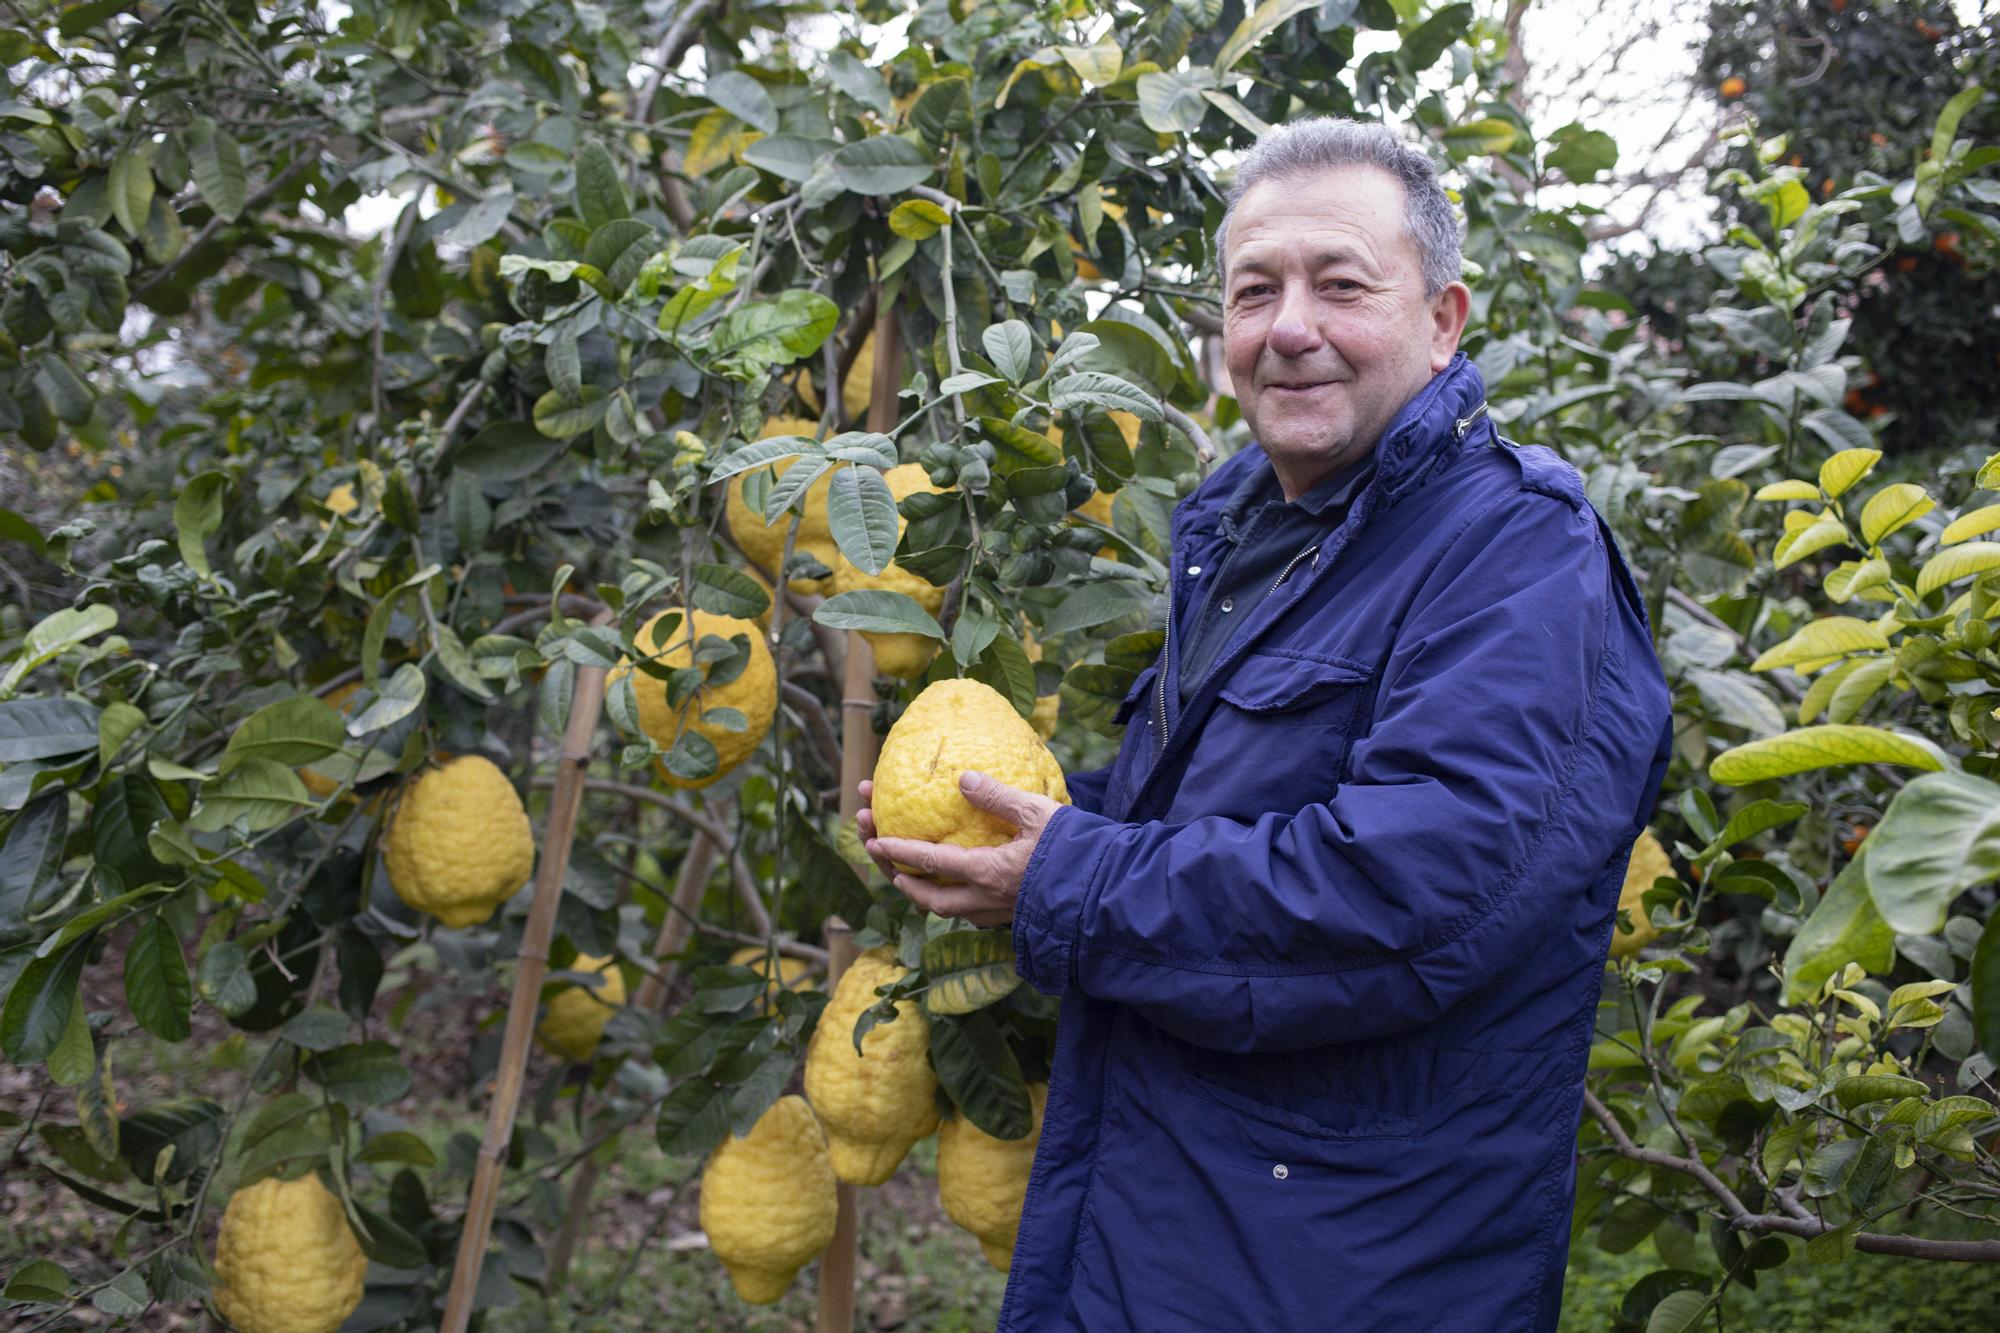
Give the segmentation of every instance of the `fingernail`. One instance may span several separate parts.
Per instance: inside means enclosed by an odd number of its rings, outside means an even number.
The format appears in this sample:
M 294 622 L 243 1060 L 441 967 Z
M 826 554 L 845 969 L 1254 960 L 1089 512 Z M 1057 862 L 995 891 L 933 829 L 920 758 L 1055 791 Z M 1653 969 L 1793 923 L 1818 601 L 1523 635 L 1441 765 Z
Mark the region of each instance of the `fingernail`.
M 963 790 L 969 791 L 974 790 L 985 780 L 984 775 L 975 771 L 966 771 L 961 774 L 961 786 Z

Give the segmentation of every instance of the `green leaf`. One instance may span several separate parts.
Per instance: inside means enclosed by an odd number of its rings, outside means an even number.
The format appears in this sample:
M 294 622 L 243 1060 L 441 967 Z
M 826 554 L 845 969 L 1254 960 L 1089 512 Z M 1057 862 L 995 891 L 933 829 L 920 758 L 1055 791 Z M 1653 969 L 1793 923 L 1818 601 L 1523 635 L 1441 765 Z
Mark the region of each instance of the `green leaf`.
M 793 135 L 779 134 L 760 139 L 742 149 L 741 158 L 745 163 L 790 181 L 802 183 L 811 177 L 817 165 L 840 146 L 833 141 Z
M 1051 405 L 1059 411 L 1084 406 L 1095 406 L 1131 412 L 1143 421 L 1162 421 L 1164 417 L 1158 400 L 1143 389 L 1113 375 L 1092 371 L 1085 371 L 1067 376 L 1053 385 L 1051 391 Z
M 1882 456 L 1881 451 L 1871 448 L 1843 449 L 1830 457 L 1822 464 L 1819 475 L 1820 489 L 1830 498 L 1837 498 L 1872 470 Z
M 1869 845 L 1863 845 L 1862 852 L 1843 869 L 1788 946 L 1784 961 L 1786 1003 L 1809 1005 L 1815 1003 L 1824 984 L 1852 962 L 1872 973 L 1886 973 L 1894 962 L 1894 933 L 1879 915 L 1867 888 Z
M 235 824 L 248 834 L 273 828 L 293 817 L 301 806 L 313 800 L 292 768 L 266 758 L 252 758 L 242 761 L 230 774 L 202 787 L 199 806 L 186 824 L 195 831 L 213 833 Z
M 232 222 L 241 212 L 246 202 L 247 178 L 237 141 L 205 118 L 197 118 L 188 126 L 189 165 L 202 197 L 216 216 Z
M 95 861 L 116 871 L 124 883 L 135 888 L 173 877 L 148 848 L 154 827 L 173 823 L 172 813 L 153 780 L 146 773 L 132 772 L 112 778 L 103 785 L 92 813 L 91 848 Z
M 692 599 L 696 609 L 743 619 L 753 619 L 769 610 L 772 602 L 763 587 L 750 575 L 726 565 L 706 563 L 695 566 Z
M 4 843 L 0 843 L 0 931 L 9 933 L 21 926 L 27 913 L 36 906 L 46 890 L 55 883 L 63 857 L 68 828 L 68 793 L 56 790 L 29 803 L 10 825 Z
M 594 139 L 585 144 L 577 158 L 575 195 L 578 213 L 587 226 L 595 230 L 610 222 L 627 218 L 630 210 L 617 166 L 603 143 Z
M 96 748 L 100 716 L 98 709 L 79 701 L 51 697 L 0 702 L 0 765 L 83 753 Z
M 60 1266 L 46 1260 L 33 1260 L 18 1267 L 10 1276 L 0 1296 L 10 1302 L 56 1305 L 66 1303 L 72 1286 L 70 1278 Z M 126 0 L 113 0 L 121 9 Z
M 129 236 L 136 238 L 141 235 L 151 210 L 155 189 L 150 146 L 128 148 L 113 160 L 109 173 L 108 184 L 114 215 Z
M 1975 84 L 1961 90 L 1946 103 L 1935 123 L 1931 145 L 1931 158 L 1942 164 L 1948 159 L 1957 128 L 1965 115 L 1982 100 L 1986 92 L 1982 86 Z
M 99 603 L 81 609 L 67 608 L 54 612 L 36 624 L 23 639 L 14 662 L 0 679 L 0 695 L 11 695 L 28 673 L 69 649 L 117 626 L 120 617 L 112 607 Z
M 1033 1130 L 1033 1108 L 1021 1069 L 1001 1027 L 989 1009 L 962 1016 L 936 1016 L 929 1022 L 930 1052 L 940 1086 L 962 1115 L 993 1138 L 1021 1139 Z
M 1063 462 L 1063 453 L 1060 445 L 1050 437 L 998 417 L 982 416 L 976 419 L 981 432 L 996 448 L 995 470 L 1004 476 L 1020 470 L 1055 466 Z
M 770 300 L 753 300 L 726 315 L 715 326 L 708 348 L 715 357 L 733 357 L 781 366 L 816 353 L 837 326 L 839 311 L 832 301 L 816 293 L 793 288 Z
M 435 1166 L 437 1161 L 435 1153 L 423 1139 L 408 1131 L 389 1131 L 376 1134 L 368 1140 L 357 1154 L 355 1160 L 365 1163 L 403 1163 L 425 1169 Z
M 937 621 L 917 602 L 906 594 L 878 589 L 845 592 L 827 599 L 814 611 L 813 620 L 830 628 L 885 633 L 914 633 L 942 641 L 946 636 Z
M 1803 803 L 1773 801 L 1760 799 L 1752 802 L 1732 813 L 1721 831 L 1712 839 L 1695 859 L 1696 864 L 1707 864 L 1723 851 L 1772 829 L 1780 827 L 1803 816 L 1810 807 Z
M 573 399 L 553 389 L 539 397 L 532 410 L 534 424 L 539 433 L 555 441 L 564 441 L 590 430 L 603 420 L 611 405 L 611 398 L 601 386 L 585 385 Z M 521 467 L 524 460 L 519 450 L 511 450 L 504 456 L 507 468 Z
M 1964 772 L 1938 772 L 1916 777 L 1897 793 L 1868 842 L 1868 886 L 1882 918 L 1895 930 L 1912 935 L 1934 934 L 1943 928 L 1951 902 L 1965 890 L 2000 877 L 2000 785 Z
M 1707 1294 L 1699 1290 L 1684 1289 L 1670 1293 L 1652 1308 L 1646 1327 L 1646 1333 L 1691 1333 L 1703 1324 L 1711 1302 Z
M 929 939 L 923 947 L 923 970 L 930 986 L 924 995 L 925 1010 L 934 1015 L 965 1015 L 1005 999 L 1022 981 L 1016 971 L 1011 931 L 1003 928 L 986 930 L 953 930 Z
M 163 1177 L 169 1182 L 185 1180 L 208 1169 L 221 1142 L 226 1111 L 218 1102 L 201 1096 L 158 1103 L 121 1121 L 120 1153 L 140 1181 L 150 1183 L 156 1179 L 156 1164 L 164 1150 L 173 1149 Z
M 61 355 L 50 351 L 36 361 L 38 382 L 56 419 L 68 425 L 79 426 L 89 419 L 94 409 L 95 395 L 89 386 L 84 383 Z
M 1215 58 L 1214 69 L 1219 72 L 1227 72 L 1281 25 L 1297 15 L 1318 7 L 1321 0 L 1265 0 L 1249 11 L 1218 50 Z
M 889 195 L 903 192 L 927 180 L 934 174 L 935 166 L 931 155 L 911 142 L 893 135 L 877 135 L 843 145 L 831 155 L 831 164 L 836 177 L 846 189 L 861 195 Z
M 1071 667 L 1064 675 L 1060 691 L 1064 713 L 1098 735 L 1118 737 L 1123 729 L 1115 720 L 1116 713 L 1137 677 L 1133 670 L 1114 665 L 1084 663 Z
M 197 992 L 204 1000 L 226 1016 L 233 1017 L 248 1011 L 257 1001 L 257 988 L 249 966 L 248 954 L 242 945 L 233 941 L 223 941 L 212 946 L 200 957 L 197 974 Z
M 889 217 L 889 226 L 894 233 L 915 241 L 927 240 L 951 223 L 950 214 L 937 204 L 927 199 L 911 199 L 898 204 Z
M 1753 673 L 1865 651 L 1887 651 L 1891 646 L 1886 636 L 1874 624 L 1850 617 L 1834 616 L 1812 621 L 1782 643 L 1761 654 L 1751 666 Z
M 139 928 L 128 951 L 124 969 L 124 985 L 129 1008 L 141 1027 L 170 1043 L 185 1040 L 191 1033 L 192 984 L 176 933 L 164 918 L 154 915 Z
M 1062 603 L 1044 619 L 1044 632 L 1049 635 L 1090 628 L 1145 611 L 1151 607 L 1156 594 L 1143 584 L 1128 579 L 1078 585 L 1072 588 Z
M 1864 539 L 1871 545 L 1879 543 L 1883 538 L 1934 509 L 1937 504 L 1921 486 L 1910 483 L 1895 483 L 1878 490 L 1865 504 L 1860 521 Z
M 1009 320 L 989 327 L 981 335 L 982 345 L 995 366 L 1004 377 L 1018 383 L 1029 379 L 1033 366 L 1033 344 L 1031 331 L 1024 321 Z
M 115 1319 L 130 1318 L 142 1313 L 152 1304 L 152 1296 L 142 1274 L 135 1269 L 127 1269 L 92 1293 L 92 1304 L 101 1312 Z
M 1977 541 L 1955 545 L 1940 551 L 1927 560 L 1918 574 L 1916 589 L 1919 597 L 1925 597 L 1934 591 L 1960 579 L 2000 568 L 2000 543 Z
M 1137 99 L 1141 118 L 1146 127 L 1159 134 L 1192 133 L 1198 130 L 1210 104 L 1203 94 L 1215 86 L 1213 74 L 1203 66 L 1180 72 L 1148 72 L 1140 75 L 1136 82 Z
M 395 1046 L 385 1040 L 340 1047 L 308 1058 L 303 1067 L 306 1075 L 319 1084 L 337 1101 L 350 1106 L 379 1105 L 397 1101 L 408 1093 L 412 1085 L 411 1076 Z
M 1923 738 L 1872 727 L 1852 725 L 1823 725 L 1798 729 L 1781 736 L 1749 742 L 1718 755 L 1710 764 L 1710 776 L 1716 781 L 1736 786 L 1828 767 L 1868 763 L 1878 763 L 1936 771 L 1946 766 L 1936 746 Z
M 314 1006 L 302 1010 L 285 1022 L 281 1034 L 285 1040 L 307 1051 L 328 1052 L 341 1045 L 350 1025 L 349 1017 L 339 1011 L 323 1006 Z
M 1995 913 L 1988 921 L 1975 948 L 1969 978 L 1972 989 L 1972 1006 L 1974 1035 L 1978 1048 L 1990 1059 L 2000 1063 L 2000 913 Z
M 1915 1079 L 1891 1075 L 1864 1075 L 1841 1078 L 1835 1085 L 1835 1097 L 1844 1109 L 1886 1100 L 1927 1096 L 1931 1090 L 1930 1085 Z
M 844 466 L 833 471 L 826 502 L 829 527 L 839 550 L 849 561 L 870 575 L 878 575 L 889 564 L 900 536 L 901 521 L 895 499 L 881 473 L 870 467 Z
M 1619 154 L 1615 140 L 1603 131 L 1572 124 L 1556 132 L 1549 141 L 1555 146 L 1544 157 L 1545 165 L 1559 172 L 1574 183 L 1588 184 L 1617 165 Z
M 70 1021 L 72 1010 L 81 1003 L 77 985 L 87 957 L 90 940 L 85 938 L 52 955 L 31 959 L 17 976 L 0 1011 L 0 1046 L 14 1063 L 23 1065 L 47 1059 L 62 1039 Z
M 264 706 L 242 722 L 231 736 L 218 764 L 219 775 L 228 775 L 250 760 L 266 760 L 292 767 L 311 764 L 343 748 L 346 721 L 339 712 L 314 695 L 300 695 Z
M 702 1076 L 684 1079 L 661 1103 L 655 1127 L 657 1144 L 668 1157 L 699 1158 L 720 1143 L 730 1130 L 732 1090 Z
M 220 471 L 209 471 L 194 477 L 181 491 L 174 508 L 174 520 L 178 534 L 180 552 L 186 564 L 206 579 L 212 574 L 204 543 L 221 525 L 224 497 L 230 485 L 229 478 Z
M 412 713 L 421 705 L 426 695 L 426 678 L 421 668 L 414 663 L 402 663 L 388 680 L 380 683 L 375 700 L 366 709 L 347 721 L 346 728 L 349 737 L 360 738 L 384 729 Z
M 83 1003 L 80 997 L 72 1007 L 64 1033 L 46 1060 L 50 1081 L 61 1087 L 76 1088 L 90 1077 L 95 1067 L 95 1051 Z
M 779 125 L 778 115 L 769 94 L 760 82 L 739 70 L 729 70 L 711 77 L 703 89 L 703 95 L 739 120 L 766 135 L 775 134 Z
M 563 444 L 551 441 L 535 424 L 515 421 L 489 424 L 451 456 L 453 468 L 480 480 L 508 482 L 521 480 L 539 471 L 563 451 Z
M 126 740 L 147 723 L 147 717 L 141 709 L 122 701 L 113 701 L 107 705 L 99 720 L 99 764 L 108 769 L 122 749 Z

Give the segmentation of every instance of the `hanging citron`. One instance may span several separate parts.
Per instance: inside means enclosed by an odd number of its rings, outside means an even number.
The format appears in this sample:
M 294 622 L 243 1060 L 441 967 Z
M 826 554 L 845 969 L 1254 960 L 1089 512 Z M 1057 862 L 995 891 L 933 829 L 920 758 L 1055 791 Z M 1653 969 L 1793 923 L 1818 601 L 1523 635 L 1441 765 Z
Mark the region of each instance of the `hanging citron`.
M 698 1219 L 715 1255 L 725 1267 L 740 1298 L 762 1305 L 780 1299 L 801 1268 L 824 1251 L 833 1238 L 838 1208 L 837 1185 L 824 1132 L 804 1098 L 790 1094 L 778 1099 L 743 1138 L 727 1137 L 712 1152 L 701 1176 Z
M 762 1003 L 768 1013 L 781 990 L 802 991 L 809 989 L 813 973 L 811 966 L 805 960 L 781 954 L 778 960 L 777 978 L 772 977 L 769 960 L 770 956 L 765 947 L 752 945 L 736 951 L 729 959 L 730 965 L 750 967 L 768 980 L 766 994 Z
M 937 1172 L 940 1200 L 951 1219 L 979 1239 L 983 1254 L 995 1268 L 1008 1273 L 1047 1099 L 1046 1083 L 1029 1083 L 1033 1125 L 1026 1136 L 1012 1140 L 993 1138 L 970 1121 L 962 1111 L 941 1123 L 938 1133 Z
M 290 1182 L 267 1178 L 236 1191 L 224 1211 L 215 1252 L 215 1306 L 238 1333 L 334 1333 L 361 1302 L 367 1263 L 338 1198 L 312 1173 Z
M 484 922 L 525 883 L 533 869 L 535 850 L 530 823 L 514 787 L 495 764 L 481 756 L 458 756 L 420 773 L 403 791 L 386 840 L 385 859 L 392 889 L 408 906 L 434 915 L 450 927 L 464 927 Z
M 872 328 L 866 335 L 842 386 L 842 408 L 846 421 L 864 417 L 870 405 L 875 356 L 875 340 Z M 793 386 L 809 411 L 820 412 L 820 399 L 809 371 L 802 369 L 793 377 Z
M 901 1001 L 895 1021 L 875 1024 L 864 1038 L 858 1054 L 852 1037 L 857 1018 L 877 1001 L 876 991 L 909 975 L 885 946 L 865 952 L 842 976 L 815 1029 L 806 1058 L 804 1081 L 806 1095 L 827 1131 L 832 1167 L 841 1180 L 858 1185 L 877 1185 L 888 1179 L 912 1145 L 938 1127 L 934 1096 L 938 1081 L 928 1061 L 929 1027 L 919 1003 Z
M 579 955 L 566 970 L 582 974 L 595 974 L 602 979 L 594 986 L 565 986 L 546 1003 L 546 1014 L 534 1033 L 539 1043 L 553 1054 L 577 1063 L 589 1063 L 596 1050 L 608 1019 L 627 998 L 624 977 L 611 958 L 592 955 Z
M 844 559 L 835 568 L 832 584 L 836 593 L 866 590 L 885 590 L 909 595 L 934 617 L 941 607 L 946 590 L 890 562 L 879 575 L 871 575 Z M 939 641 L 925 635 L 861 631 L 873 649 L 878 673 L 905 679 L 923 674 L 939 646 Z M 907 463 L 888 470 L 883 476 L 897 502 L 919 492 L 940 493 L 921 464 Z M 898 539 L 908 522 L 898 515 Z
M 975 770 L 1006 784 L 1068 804 L 1069 797 L 1060 766 L 1026 719 L 999 693 L 983 683 L 967 679 L 947 679 L 929 684 L 898 719 L 883 742 L 873 775 L 873 818 L 879 835 L 972 847 L 995 846 L 1011 841 L 1018 830 L 1002 818 L 971 805 L 960 790 L 961 773 Z
M 659 665 L 675 670 L 695 663 L 695 648 L 708 636 L 734 641 L 740 635 L 747 643 L 749 657 L 731 677 L 729 663 L 712 664 L 710 680 L 675 706 L 668 699 L 668 682 L 636 670 L 624 661 L 607 676 L 607 690 L 630 674 L 642 729 L 661 749 L 671 751 L 684 727 L 701 736 L 716 750 L 715 771 L 701 778 L 683 778 L 661 766 L 668 784 L 689 790 L 706 786 L 722 778 L 756 750 L 769 729 L 778 702 L 775 667 L 761 630 L 751 621 L 696 610 L 691 612 L 663 612 L 649 619 L 634 640 Z M 734 718 L 708 715 L 723 708 L 740 712 L 746 725 L 733 730 Z
M 1652 888 L 1657 878 L 1674 876 L 1675 872 L 1668 854 L 1656 836 L 1649 830 L 1642 833 L 1635 844 L 1630 858 L 1618 906 L 1627 913 L 1632 924 L 1632 930 L 1615 929 L 1611 949 L 1612 957 L 1629 957 L 1635 955 L 1658 934 L 1641 900 L 1644 893 Z
M 783 566 L 786 536 L 794 517 L 789 512 L 780 515 L 776 524 L 766 524 L 761 513 L 744 501 L 744 487 L 749 471 L 731 478 L 726 492 L 725 509 L 730 532 L 743 553 L 776 576 Z M 833 540 L 827 513 L 827 499 L 833 473 L 830 469 L 808 488 L 793 551 L 809 553 L 831 570 L 844 561 Z M 774 417 L 767 419 L 758 439 L 790 435 L 817 436 L 818 423 L 798 418 Z M 792 578 L 789 589 L 800 594 L 826 591 L 831 580 Z M 781 477 L 799 460 L 787 459 L 773 465 L 774 477 Z

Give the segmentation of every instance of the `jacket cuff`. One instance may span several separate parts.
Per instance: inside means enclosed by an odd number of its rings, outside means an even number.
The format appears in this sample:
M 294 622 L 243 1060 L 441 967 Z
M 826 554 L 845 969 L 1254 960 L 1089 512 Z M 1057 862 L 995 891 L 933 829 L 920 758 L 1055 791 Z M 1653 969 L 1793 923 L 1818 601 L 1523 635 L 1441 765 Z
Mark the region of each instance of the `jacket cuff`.
M 1058 997 L 1067 993 L 1074 977 L 1074 956 L 1082 912 L 1091 894 L 1097 868 L 1109 845 L 1108 831 L 1118 823 L 1071 805 L 1057 810 L 1044 827 L 1024 874 L 1016 903 L 1012 929 L 1017 973 L 1039 992 Z

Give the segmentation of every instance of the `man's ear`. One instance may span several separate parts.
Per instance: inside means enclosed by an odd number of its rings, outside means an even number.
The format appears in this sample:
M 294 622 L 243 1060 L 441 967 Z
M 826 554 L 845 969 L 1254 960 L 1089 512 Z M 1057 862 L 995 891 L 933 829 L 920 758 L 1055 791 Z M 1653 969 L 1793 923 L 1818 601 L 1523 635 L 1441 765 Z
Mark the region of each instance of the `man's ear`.
M 1456 352 L 1469 314 L 1470 294 L 1468 287 L 1463 282 L 1453 282 L 1430 300 L 1433 331 L 1430 363 L 1433 374 L 1444 370 Z

